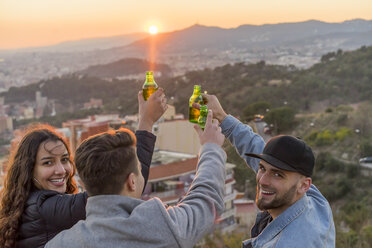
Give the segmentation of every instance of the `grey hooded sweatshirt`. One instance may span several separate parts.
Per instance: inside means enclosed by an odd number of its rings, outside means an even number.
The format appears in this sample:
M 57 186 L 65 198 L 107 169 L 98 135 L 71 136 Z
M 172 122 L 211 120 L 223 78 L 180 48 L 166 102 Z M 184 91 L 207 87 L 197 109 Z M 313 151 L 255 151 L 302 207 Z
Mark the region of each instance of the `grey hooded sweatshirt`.
M 117 248 L 124 247 L 129 248 L 192 247 L 206 234 L 211 231 L 216 218 L 223 212 L 224 206 L 225 165 L 226 155 L 222 148 L 215 144 L 209 143 L 203 146 L 200 153 L 196 176 L 186 196 L 175 206 L 168 207 L 159 198 L 153 198 L 147 201 L 119 195 L 101 195 L 89 197 L 86 208 L 87 215 L 86 220 L 80 221 L 71 228 L 60 233 L 46 244 L 45 248 L 93 248 L 97 247 L 110 248 Z

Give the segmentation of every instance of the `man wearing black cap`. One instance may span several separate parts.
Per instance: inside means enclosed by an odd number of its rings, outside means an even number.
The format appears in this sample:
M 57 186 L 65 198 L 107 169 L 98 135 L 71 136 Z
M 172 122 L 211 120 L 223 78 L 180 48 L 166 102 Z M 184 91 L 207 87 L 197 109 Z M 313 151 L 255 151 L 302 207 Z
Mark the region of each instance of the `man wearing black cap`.
M 274 137 L 265 145 L 262 137 L 253 132 L 251 128 L 230 115 L 226 114 L 215 96 L 206 94 L 202 96 L 207 103 L 208 109 L 212 110 L 215 118 L 221 123 L 222 132 L 230 141 L 247 163 L 257 173 L 256 180 L 257 184 L 256 205 L 261 211 L 257 214 L 256 221 L 251 231 L 251 238 L 243 242 L 243 248 L 256 247 L 264 248 L 273 247 L 315 247 L 335 247 L 335 230 L 332 213 L 329 203 L 312 183 L 312 174 L 315 160 L 311 148 L 303 141 L 292 136 L 282 135 Z

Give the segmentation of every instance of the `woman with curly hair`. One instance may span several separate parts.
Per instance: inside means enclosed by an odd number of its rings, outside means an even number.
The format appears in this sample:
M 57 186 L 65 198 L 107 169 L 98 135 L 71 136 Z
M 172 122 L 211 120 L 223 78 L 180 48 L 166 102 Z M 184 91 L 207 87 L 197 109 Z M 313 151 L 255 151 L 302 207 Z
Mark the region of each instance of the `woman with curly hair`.
M 3 190 L 1 194 L 0 217 L 0 244 L 4 247 L 43 247 L 52 238 L 62 230 L 70 228 L 78 221 L 85 218 L 85 207 L 88 195 L 85 193 L 74 194 L 77 192 L 77 187 L 73 177 L 75 173 L 75 167 L 71 159 L 71 155 L 68 146 L 61 136 L 54 131 L 52 127 L 45 125 L 39 125 L 30 129 L 24 136 L 18 145 L 12 152 L 9 163 L 9 167 Z

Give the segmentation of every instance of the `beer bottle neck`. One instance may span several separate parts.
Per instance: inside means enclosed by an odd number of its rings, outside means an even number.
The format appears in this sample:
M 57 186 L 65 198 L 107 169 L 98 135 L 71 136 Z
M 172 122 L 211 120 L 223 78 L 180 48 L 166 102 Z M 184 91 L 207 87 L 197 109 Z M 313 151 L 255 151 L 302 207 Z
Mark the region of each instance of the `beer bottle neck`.
M 193 94 L 196 95 L 200 95 L 201 93 L 201 87 L 199 86 L 194 86 L 194 89 Z
M 147 75 L 146 78 L 146 82 L 151 83 L 155 80 L 154 79 L 152 75 Z

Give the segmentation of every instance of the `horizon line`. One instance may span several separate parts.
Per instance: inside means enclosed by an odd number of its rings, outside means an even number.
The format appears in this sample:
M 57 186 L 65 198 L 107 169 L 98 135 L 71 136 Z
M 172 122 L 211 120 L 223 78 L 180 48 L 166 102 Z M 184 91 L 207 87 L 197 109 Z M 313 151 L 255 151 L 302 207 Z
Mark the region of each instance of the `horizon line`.
M 226 28 L 218 26 L 201 24 L 199 21 L 193 24 L 179 29 L 175 29 L 170 31 L 160 32 L 156 35 L 171 33 L 180 31 L 196 26 L 212 27 L 217 28 L 228 30 L 229 29 L 236 29 L 242 26 L 256 26 L 275 25 L 284 24 L 303 23 L 313 21 L 332 24 L 348 22 L 357 20 L 366 21 L 372 21 L 372 19 L 356 18 L 346 19 L 342 21 L 336 22 L 330 22 L 317 19 L 309 19 L 301 21 L 293 22 L 282 22 L 274 23 L 252 24 L 241 24 L 237 26 L 233 27 Z M 23 50 L 53 47 L 65 43 L 72 42 L 76 42 L 86 40 L 102 39 L 133 35 L 140 34 L 146 34 L 151 35 L 147 32 L 132 32 L 130 33 L 115 34 L 107 36 L 93 36 L 79 39 L 75 39 L 63 40 L 59 42 L 46 45 L 27 46 L 15 48 L 0 48 L 0 52 L 16 52 L 20 50 Z

